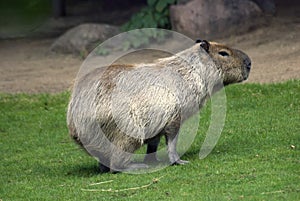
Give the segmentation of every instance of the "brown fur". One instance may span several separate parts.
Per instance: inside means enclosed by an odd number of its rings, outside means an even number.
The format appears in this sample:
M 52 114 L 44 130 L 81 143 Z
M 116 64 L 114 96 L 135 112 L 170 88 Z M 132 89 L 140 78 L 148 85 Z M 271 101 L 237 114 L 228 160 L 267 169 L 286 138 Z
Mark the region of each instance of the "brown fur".
M 180 159 L 176 151 L 176 136 L 180 128 L 180 124 L 194 112 L 195 104 L 200 108 L 208 97 L 215 91 L 215 86 L 220 84 L 220 78 L 225 85 L 242 81 L 247 79 L 250 70 L 251 62 L 247 55 L 242 52 L 217 43 L 203 41 L 173 56 L 161 59 L 149 64 L 126 65 L 122 64 L 112 65 L 106 68 L 98 68 L 76 81 L 68 109 L 68 125 L 70 133 L 77 143 L 86 148 L 88 152 L 99 160 L 102 165 L 107 166 L 112 170 L 123 170 L 130 167 L 130 153 L 134 153 L 143 143 L 148 143 L 149 152 L 154 152 L 157 148 L 160 136 L 165 135 L 169 142 L 168 147 L 170 161 L 173 165 L 186 163 Z M 114 108 L 119 106 L 112 103 L 112 94 L 118 85 L 119 90 L 134 90 L 130 96 L 134 102 L 126 107 Z M 130 127 L 132 120 L 154 131 L 143 138 L 138 134 L 129 137 L 121 126 L 129 127 L 131 134 L 135 132 L 135 127 Z M 121 112 L 129 107 L 129 114 L 131 119 L 120 119 L 119 126 L 111 109 Z M 165 86 L 165 88 L 153 87 L 153 83 L 159 82 L 161 78 L 177 86 Z M 184 98 L 178 104 L 173 96 L 177 94 Z M 160 112 L 157 116 L 152 111 L 153 106 Z M 207 49 L 201 47 L 206 44 Z M 119 79 L 123 85 L 118 84 Z M 129 74 L 136 72 L 140 74 Z M 165 119 L 160 119 L 161 115 Z M 180 83 L 184 80 L 184 84 Z

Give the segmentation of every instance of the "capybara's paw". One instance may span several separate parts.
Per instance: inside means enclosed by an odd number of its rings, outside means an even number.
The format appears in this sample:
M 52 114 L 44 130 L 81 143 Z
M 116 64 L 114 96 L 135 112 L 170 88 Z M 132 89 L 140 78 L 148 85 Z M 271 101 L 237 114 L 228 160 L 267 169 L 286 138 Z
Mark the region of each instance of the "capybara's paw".
M 180 160 L 175 161 L 172 165 L 184 165 L 188 163 L 189 163 L 189 161 L 178 159 Z

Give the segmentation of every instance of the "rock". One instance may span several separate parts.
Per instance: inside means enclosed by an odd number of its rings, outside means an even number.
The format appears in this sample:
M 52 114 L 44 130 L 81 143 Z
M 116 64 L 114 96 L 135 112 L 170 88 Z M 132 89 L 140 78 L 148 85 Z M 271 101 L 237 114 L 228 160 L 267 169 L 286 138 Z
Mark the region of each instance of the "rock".
M 233 34 L 237 34 L 244 33 L 256 27 L 260 26 L 266 22 L 264 17 L 262 11 L 257 4 L 251 1 L 239 0 L 192 0 L 185 4 L 181 5 L 173 5 L 170 9 L 170 17 L 173 29 L 190 37 L 195 39 L 198 38 L 209 39 L 227 37 Z
M 115 36 L 120 32 L 118 27 L 105 24 L 87 23 L 86 24 L 82 24 L 73 28 L 69 30 L 61 36 L 54 42 L 50 48 L 52 52 L 53 51 L 61 53 L 72 53 L 79 54 L 85 56 L 91 51 L 100 43 L 111 37 Z
M 254 2 L 260 7 L 265 14 L 270 15 L 275 15 L 276 11 L 276 6 L 274 0 L 251 0 Z

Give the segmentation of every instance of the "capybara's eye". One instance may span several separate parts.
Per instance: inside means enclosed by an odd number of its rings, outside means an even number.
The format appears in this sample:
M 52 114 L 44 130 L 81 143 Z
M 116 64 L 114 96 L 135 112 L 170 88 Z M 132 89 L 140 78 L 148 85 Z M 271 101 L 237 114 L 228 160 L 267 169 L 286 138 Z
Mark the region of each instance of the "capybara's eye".
M 224 57 L 230 56 L 229 55 L 229 53 L 225 51 L 220 51 L 219 54 L 220 55 Z

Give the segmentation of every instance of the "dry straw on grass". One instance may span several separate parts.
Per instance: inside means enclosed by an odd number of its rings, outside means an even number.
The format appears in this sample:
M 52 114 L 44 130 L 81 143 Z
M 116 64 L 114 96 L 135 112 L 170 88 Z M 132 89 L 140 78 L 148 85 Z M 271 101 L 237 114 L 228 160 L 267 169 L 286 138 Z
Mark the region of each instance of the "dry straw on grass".
M 121 189 L 114 189 L 110 188 L 106 189 L 81 189 L 82 191 L 93 192 L 113 192 L 115 193 L 127 191 L 131 191 L 147 188 L 156 183 L 164 176 L 158 178 L 154 178 L 150 183 L 140 186 L 127 188 Z M 113 180 L 110 180 L 106 181 L 95 183 L 90 184 L 89 186 L 93 186 L 103 184 L 109 183 L 113 182 Z

